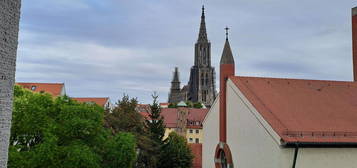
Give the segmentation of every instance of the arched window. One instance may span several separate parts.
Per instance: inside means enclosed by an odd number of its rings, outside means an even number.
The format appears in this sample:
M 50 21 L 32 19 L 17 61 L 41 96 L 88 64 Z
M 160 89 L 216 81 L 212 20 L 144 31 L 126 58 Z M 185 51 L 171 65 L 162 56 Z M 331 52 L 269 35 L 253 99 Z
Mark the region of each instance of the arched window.
M 232 155 L 228 145 L 225 143 L 221 142 L 217 145 L 215 155 L 215 168 L 234 168 L 232 157 Z
M 220 150 L 220 155 L 219 153 L 220 157 L 220 160 L 221 168 L 227 168 L 227 160 L 226 156 L 224 152 L 224 150 Z

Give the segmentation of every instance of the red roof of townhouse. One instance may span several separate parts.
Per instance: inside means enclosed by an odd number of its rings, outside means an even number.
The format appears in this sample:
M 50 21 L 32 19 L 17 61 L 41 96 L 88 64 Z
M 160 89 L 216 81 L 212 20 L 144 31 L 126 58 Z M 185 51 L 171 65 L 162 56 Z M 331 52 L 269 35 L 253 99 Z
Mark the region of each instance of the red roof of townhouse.
M 194 123 L 190 124 L 189 121 L 187 127 L 190 128 L 202 128 L 202 126 L 201 124 L 207 114 L 209 110 L 207 109 L 201 109 L 189 108 L 188 120 L 194 122 L 199 122 L 199 124 L 198 125 Z M 177 127 L 178 113 L 178 109 L 176 108 L 162 108 L 161 110 L 161 114 L 164 118 L 164 122 L 167 128 L 175 128 Z M 149 117 L 149 114 L 146 112 L 139 112 L 145 117 Z
M 167 108 L 170 104 L 171 103 L 160 103 L 160 105 L 159 103 L 160 107 L 163 107 Z
M 357 143 L 357 82 L 331 81 L 311 80 L 289 79 L 268 78 L 248 77 L 229 77 L 243 94 L 280 137 L 283 143 L 305 142 L 308 143 Z
M 191 149 L 192 153 L 194 156 L 193 162 L 193 166 L 191 167 L 196 168 L 202 168 L 202 144 L 189 144 L 189 146 Z
M 72 99 L 82 103 L 88 103 L 90 102 L 95 103 L 100 106 L 103 107 L 105 106 L 109 99 L 108 97 L 96 98 L 91 98 L 85 97 L 81 98 L 77 97 L 78 98 L 72 98 Z
M 24 88 L 31 90 L 35 92 L 43 92 L 51 94 L 53 96 L 61 96 L 62 93 L 64 93 L 64 83 L 24 83 L 20 82 L 15 84 L 23 87 Z

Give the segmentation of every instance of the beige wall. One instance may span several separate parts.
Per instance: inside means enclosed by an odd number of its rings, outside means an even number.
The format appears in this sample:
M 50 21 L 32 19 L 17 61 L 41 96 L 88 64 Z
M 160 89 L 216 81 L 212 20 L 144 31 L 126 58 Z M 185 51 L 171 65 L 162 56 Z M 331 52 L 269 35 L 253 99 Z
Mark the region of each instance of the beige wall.
M 199 143 L 203 143 L 203 129 L 195 129 L 187 128 L 186 136 L 188 144 L 189 143 L 196 143 L 196 139 L 200 140 L 199 141 Z M 192 130 L 192 133 L 190 133 L 190 130 Z M 192 138 L 192 141 L 190 141 L 190 138 Z M 195 132 L 198 131 L 198 133 Z
M 199 139 L 199 143 L 203 143 L 203 129 L 193 129 L 187 128 L 186 134 L 186 138 L 188 143 L 196 143 L 195 141 L 197 137 Z M 163 140 L 164 139 L 166 139 L 169 135 L 171 132 L 175 131 L 175 128 L 165 128 L 165 132 Z M 197 135 L 196 130 L 200 131 L 199 132 Z M 194 131 L 192 132 L 194 133 L 190 133 L 190 130 Z M 190 138 L 192 138 L 192 141 L 190 141 Z
M 206 116 L 205 120 L 203 122 L 203 128 L 204 132 L 203 133 L 203 137 L 204 141 L 202 151 L 203 149 L 202 158 L 202 167 L 205 168 L 214 168 L 214 155 L 216 147 L 216 146 L 219 142 L 219 102 L 219 98 L 217 97 L 210 110 Z
M 165 128 L 165 133 L 163 139 L 166 139 L 169 135 L 171 132 L 175 131 L 175 128 Z

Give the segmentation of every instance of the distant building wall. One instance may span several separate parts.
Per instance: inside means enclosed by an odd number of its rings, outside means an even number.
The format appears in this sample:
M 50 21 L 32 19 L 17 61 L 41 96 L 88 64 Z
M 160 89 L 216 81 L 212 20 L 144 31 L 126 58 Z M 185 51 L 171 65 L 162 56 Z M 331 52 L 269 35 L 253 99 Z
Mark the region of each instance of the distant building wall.
M 16 63 L 16 57 L 18 41 L 19 24 L 21 0 L 0 0 L 0 168 L 7 168 L 8 151 L 10 132 L 12 113 L 13 85 L 14 86 Z
M 203 143 L 203 129 L 199 128 L 187 128 L 186 136 L 188 144 L 189 143 Z M 196 142 L 197 141 L 199 142 Z

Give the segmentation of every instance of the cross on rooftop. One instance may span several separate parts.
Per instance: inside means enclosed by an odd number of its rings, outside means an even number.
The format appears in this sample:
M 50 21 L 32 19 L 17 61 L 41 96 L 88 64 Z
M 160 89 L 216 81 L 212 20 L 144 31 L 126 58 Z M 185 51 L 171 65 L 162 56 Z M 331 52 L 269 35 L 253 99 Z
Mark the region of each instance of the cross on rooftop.
M 225 29 L 226 33 L 226 39 L 228 39 L 229 29 L 230 29 L 227 25 Z

